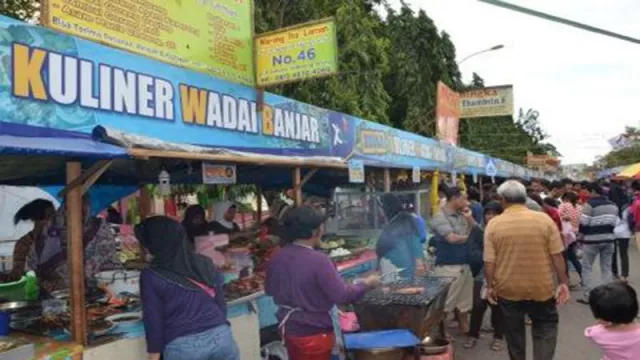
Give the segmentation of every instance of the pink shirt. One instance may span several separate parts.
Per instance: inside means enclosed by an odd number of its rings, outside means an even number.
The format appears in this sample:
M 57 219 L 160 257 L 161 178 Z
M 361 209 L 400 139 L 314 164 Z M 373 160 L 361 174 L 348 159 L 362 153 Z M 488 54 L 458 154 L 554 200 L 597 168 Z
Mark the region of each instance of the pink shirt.
M 585 336 L 599 346 L 603 354 L 602 360 L 633 360 L 640 359 L 640 325 L 635 328 L 627 331 L 612 331 L 601 325 L 596 325 L 585 329 Z

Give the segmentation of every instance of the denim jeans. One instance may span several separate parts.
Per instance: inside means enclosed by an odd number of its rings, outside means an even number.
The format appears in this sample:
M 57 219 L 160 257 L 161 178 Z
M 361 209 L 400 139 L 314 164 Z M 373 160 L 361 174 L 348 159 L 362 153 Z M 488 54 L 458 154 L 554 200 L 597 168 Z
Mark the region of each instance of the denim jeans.
M 201 333 L 185 336 L 175 339 L 165 346 L 163 354 L 163 360 L 182 360 L 186 359 L 193 360 L 239 360 L 240 358 L 238 347 L 233 337 L 230 326 L 226 325 L 221 325 Z
M 583 245 L 583 256 L 582 260 L 583 272 L 584 294 L 584 300 L 588 300 L 590 291 L 602 283 L 608 283 L 613 281 L 612 268 L 612 264 L 615 245 L 614 242 L 606 242 L 608 243 L 586 244 Z M 593 273 L 593 264 L 599 255 L 601 278 L 601 282 L 597 282 L 594 278 Z
M 533 341 L 533 360 L 549 360 L 554 358 L 557 341 L 559 316 L 557 311 L 555 299 L 553 298 L 543 302 L 533 301 L 511 301 L 503 299 L 499 299 L 498 306 L 502 312 L 504 328 L 510 360 L 526 360 L 526 342 L 525 313 L 531 319 L 532 323 L 531 329 Z

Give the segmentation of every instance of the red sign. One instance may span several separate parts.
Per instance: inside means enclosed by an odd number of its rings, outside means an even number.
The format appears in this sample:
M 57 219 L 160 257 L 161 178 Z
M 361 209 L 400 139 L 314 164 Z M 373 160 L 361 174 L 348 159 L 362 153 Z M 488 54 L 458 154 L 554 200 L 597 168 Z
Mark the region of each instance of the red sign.
M 460 109 L 460 95 L 452 90 L 442 82 L 438 82 L 437 95 L 436 118 L 436 130 L 437 138 L 450 144 L 458 146 Z

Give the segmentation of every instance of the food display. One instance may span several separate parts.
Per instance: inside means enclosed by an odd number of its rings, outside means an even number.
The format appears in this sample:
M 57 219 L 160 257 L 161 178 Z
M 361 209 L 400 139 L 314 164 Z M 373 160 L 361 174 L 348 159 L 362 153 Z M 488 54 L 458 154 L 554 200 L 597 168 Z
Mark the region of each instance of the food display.
M 330 251 L 329 256 L 332 258 L 340 257 L 349 256 L 352 254 L 351 251 L 348 250 L 343 248 L 337 248 Z
M 224 285 L 225 291 L 225 297 L 228 302 L 242 298 L 264 290 L 265 275 L 263 273 L 259 273 L 252 276 L 239 279 L 228 283 Z

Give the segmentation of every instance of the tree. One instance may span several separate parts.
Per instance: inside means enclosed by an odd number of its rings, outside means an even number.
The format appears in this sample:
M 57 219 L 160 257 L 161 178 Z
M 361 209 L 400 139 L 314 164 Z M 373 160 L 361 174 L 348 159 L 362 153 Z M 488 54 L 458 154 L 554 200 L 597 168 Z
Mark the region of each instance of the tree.
M 435 136 L 435 111 L 437 95 L 437 81 L 442 81 L 452 88 L 457 89 L 461 88 L 462 84 L 459 70 L 455 61 L 455 47 L 448 34 L 444 32 L 440 33 L 434 23 L 423 10 L 416 13 L 404 3 L 398 12 L 388 7 L 384 34 L 389 40 L 388 57 L 392 66 L 385 78 L 385 88 L 392 100 L 389 110 L 389 117 L 392 123 L 396 127 L 426 136 Z
M 18 19 L 24 21 L 36 21 L 36 19 L 39 14 L 39 9 L 40 5 L 38 1 L 30 0 L 0 0 L 0 14 Z
M 632 164 L 640 162 L 640 144 L 638 140 L 640 140 L 640 128 L 630 126 L 626 126 L 624 134 L 623 132 L 622 137 L 626 138 L 626 146 L 625 146 L 618 150 L 612 150 L 601 158 L 598 163 L 603 165 L 606 168 L 610 168 Z
M 255 3 L 255 20 L 257 33 L 273 30 L 331 16 L 335 17 L 337 25 L 339 52 L 339 74 L 331 77 L 304 81 L 289 85 L 272 87 L 269 90 L 297 100 L 321 107 L 339 111 L 382 123 L 389 123 L 387 111 L 390 102 L 390 98 L 384 87 L 383 78 L 388 69 L 389 64 L 387 54 L 389 43 L 387 39 L 379 35 L 382 31 L 383 22 L 372 7 L 379 1 L 367 0 L 266 0 Z

